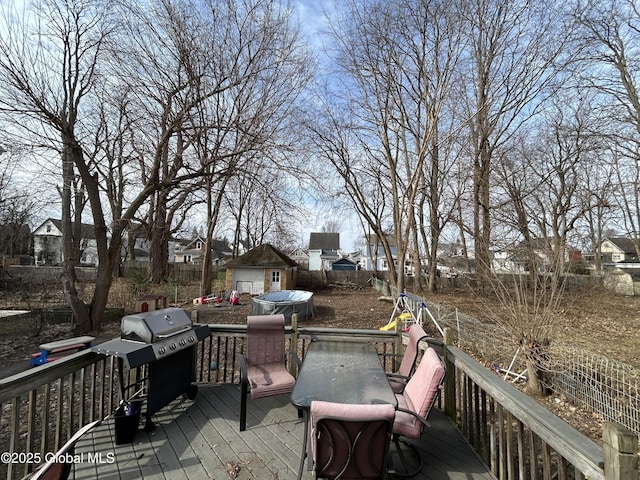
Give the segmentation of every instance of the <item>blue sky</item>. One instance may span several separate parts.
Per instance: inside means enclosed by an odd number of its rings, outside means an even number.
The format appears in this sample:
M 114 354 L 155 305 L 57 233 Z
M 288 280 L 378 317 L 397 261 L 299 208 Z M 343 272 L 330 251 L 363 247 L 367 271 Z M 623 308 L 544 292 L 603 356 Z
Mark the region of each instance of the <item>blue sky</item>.
M 321 37 L 320 32 L 326 30 L 327 22 L 325 12 L 332 12 L 335 8 L 335 4 L 334 0 L 295 0 L 292 4 L 293 10 L 300 20 L 304 31 L 307 36 L 310 43 L 313 47 L 321 47 Z

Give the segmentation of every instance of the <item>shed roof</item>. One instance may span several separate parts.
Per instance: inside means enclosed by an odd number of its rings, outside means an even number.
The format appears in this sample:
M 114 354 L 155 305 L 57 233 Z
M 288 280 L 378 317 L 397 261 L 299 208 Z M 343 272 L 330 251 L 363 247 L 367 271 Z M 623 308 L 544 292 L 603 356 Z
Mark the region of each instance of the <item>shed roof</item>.
M 281 268 L 297 266 L 297 263 L 291 259 L 285 254 L 276 248 L 269 244 L 263 244 L 249 251 L 243 255 L 227 262 L 227 267 L 277 267 Z

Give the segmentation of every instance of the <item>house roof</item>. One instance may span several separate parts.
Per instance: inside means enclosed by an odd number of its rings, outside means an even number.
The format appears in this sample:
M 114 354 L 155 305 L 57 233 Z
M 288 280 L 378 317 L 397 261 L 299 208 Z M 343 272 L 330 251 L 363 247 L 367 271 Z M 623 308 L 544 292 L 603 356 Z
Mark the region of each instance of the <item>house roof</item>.
M 94 225 L 90 224 L 82 223 L 81 226 L 81 232 L 82 238 L 89 239 L 95 239 L 95 232 Z M 46 224 L 50 222 L 62 233 L 62 221 L 59 219 L 48 218 L 48 219 L 44 221 L 41 225 L 34 230 L 34 233 Z
M 196 250 L 200 251 L 201 250 L 195 247 L 195 246 L 199 240 L 203 244 L 201 245 L 205 245 L 208 243 L 199 235 L 189 240 L 185 240 L 181 245 L 185 252 L 191 250 Z
M 291 259 L 285 254 L 276 248 L 269 244 L 263 244 L 249 251 L 243 255 L 227 262 L 227 267 L 276 267 L 280 268 L 297 266 L 297 263 Z
M 365 238 L 367 245 L 373 245 L 381 243 L 381 241 L 380 237 L 376 234 L 366 234 Z M 396 243 L 395 236 L 391 234 L 387 234 L 386 233 L 385 238 L 387 242 L 390 246 L 396 245 Z
M 636 252 L 634 244 L 632 239 L 627 237 L 607 237 L 602 241 L 608 240 L 622 251 L 627 254 L 635 254 Z
M 333 262 L 332 263 L 332 264 L 347 265 L 352 265 L 354 266 L 358 264 L 354 261 L 348 258 L 344 257 L 341 258 Z
M 309 256 L 308 252 L 307 252 L 300 247 L 298 247 L 291 252 L 287 255 L 291 258 L 308 258 Z
M 330 250 L 338 250 L 340 247 L 340 233 L 325 233 L 311 232 L 310 235 L 309 250 L 321 250 L 325 251 Z

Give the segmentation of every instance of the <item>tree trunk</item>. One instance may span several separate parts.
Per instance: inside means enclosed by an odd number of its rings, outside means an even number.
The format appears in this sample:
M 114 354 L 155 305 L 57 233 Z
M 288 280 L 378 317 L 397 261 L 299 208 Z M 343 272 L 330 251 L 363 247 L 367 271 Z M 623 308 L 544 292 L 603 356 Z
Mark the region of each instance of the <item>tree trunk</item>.
M 72 187 L 75 180 L 75 173 L 74 166 L 77 155 L 82 155 L 82 151 L 73 138 L 73 134 L 63 131 L 62 136 L 63 149 L 62 156 L 62 170 L 63 184 L 61 195 L 62 212 L 61 217 L 62 239 L 63 265 L 62 285 L 64 297 L 71 310 L 76 323 L 76 328 L 81 331 L 89 331 L 91 324 L 88 308 L 79 297 L 76 285 L 77 281 L 75 269 L 79 259 L 78 239 L 75 238 L 72 205 L 73 194 Z
M 168 249 L 169 225 L 166 224 L 167 200 L 167 193 L 164 189 L 159 191 L 156 195 L 155 215 L 150 219 L 151 225 L 151 233 L 149 255 L 148 273 L 149 281 L 153 284 L 159 284 L 165 279 L 168 273 Z
M 541 397 L 545 395 L 545 388 L 542 382 L 541 376 L 541 372 L 537 363 L 537 362 L 530 358 L 526 358 L 525 363 L 527 370 L 527 382 L 525 388 L 525 393 L 530 396 L 535 397 Z

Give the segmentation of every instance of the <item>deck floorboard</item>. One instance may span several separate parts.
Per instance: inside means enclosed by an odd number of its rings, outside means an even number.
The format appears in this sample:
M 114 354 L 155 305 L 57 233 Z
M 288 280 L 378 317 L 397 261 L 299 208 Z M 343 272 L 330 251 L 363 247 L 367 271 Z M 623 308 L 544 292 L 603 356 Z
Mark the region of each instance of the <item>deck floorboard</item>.
M 139 431 L 132 444 L 114 445 L 115 427 L 112 419 L 107 420 L 80 440 L 76 447 L 76 458 L 82 459 L 75 464 L 70 478 L 81 480 L 97 478 L 111 480 L 134 479 L 157 480 L 229 479 L 248 480 L 284 480 L 296 478 L 302 444 L 303 424 L 287 395 L 266 398 L 248 402 L 246 432 L 239 432 L 239 385 L 202 385 L 194 401 L 179 399 L 157 413 L 153 419 L 157 428 L 152 432 Z M 416 443 L 423 453 L 423 471 L 414 479 L 421 480 L 494 480 L 449 420 L 437 409 L 429 418 L 430 426 Z M 303 480 L 311 480 L 311 471 L 304 471 Z

